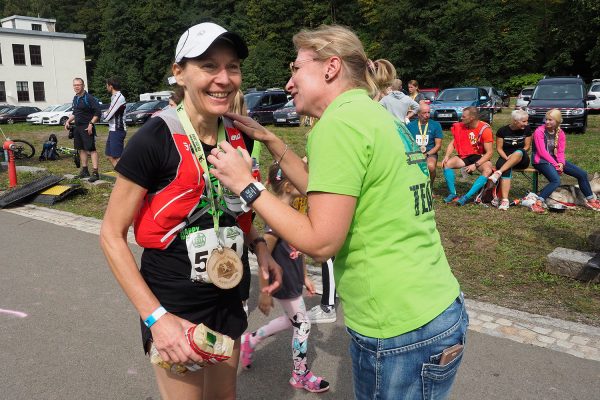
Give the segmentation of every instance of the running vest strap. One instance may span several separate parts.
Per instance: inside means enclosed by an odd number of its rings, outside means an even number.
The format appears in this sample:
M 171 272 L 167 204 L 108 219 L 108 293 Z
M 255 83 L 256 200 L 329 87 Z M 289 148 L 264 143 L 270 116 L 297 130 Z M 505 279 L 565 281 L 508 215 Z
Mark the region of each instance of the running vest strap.
M 185 221 L 194 213 L 203 193 L 205 185 L 202 168 L 191 150 L 191 146 L 174 108 L 170 108 L 159 113 L 156 117 L 161 118 L 165 121 L 180 156 L 179 164 L 175 178 L 164 188 L 154 193 L 148 193 L 145 197 L 141 207 L 134 220 L 134 232 L 137 244 L 145 248 L 166 249 L 173 242 L 179 230 L 185 226 Z M 240 133 L 233 126 L 232 122 L 228 121 L 224 124 L 233 146 L 246 148 Z M 249 212 L 237 217 L 239 225 L 246 234 L 250 230 L 251 216 Z M 231 137 L 239 133 L 240 142 Z

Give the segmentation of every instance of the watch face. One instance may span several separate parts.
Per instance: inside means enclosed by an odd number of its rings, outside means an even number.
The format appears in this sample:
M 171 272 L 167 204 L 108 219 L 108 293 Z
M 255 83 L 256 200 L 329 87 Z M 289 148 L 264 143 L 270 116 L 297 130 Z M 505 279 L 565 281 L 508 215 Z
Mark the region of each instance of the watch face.
M 242 191 L 241 196 L 247 204 L 248 204 L 255 200 L 258 196 L 260 192 L 257 187 L 253 184 L 250 184 Z

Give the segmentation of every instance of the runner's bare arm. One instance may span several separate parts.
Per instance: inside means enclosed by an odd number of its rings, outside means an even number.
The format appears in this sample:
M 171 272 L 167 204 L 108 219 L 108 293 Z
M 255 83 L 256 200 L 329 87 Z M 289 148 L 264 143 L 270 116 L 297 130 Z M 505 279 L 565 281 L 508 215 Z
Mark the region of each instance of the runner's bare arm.
M 100 242 L 110 268 L 116 279 L 138 312 L 142 319 L 146 318 L 161 305 L 141 276 L 133 255 L 127 244 L 127 232 L 140 205 L 146 193 L 146 189 L 121 176 L 118 176 L 104 217 L 100 233 Z M 154 324 L 151 329 L 155 346 L 164 360 L 179 363 L 184 363 L 190 360 L 197 361 L 202 361 L 191 349 L 186 340 L 184 334 L 185 330 L 193 324 L 174 315 L 167 313 Z

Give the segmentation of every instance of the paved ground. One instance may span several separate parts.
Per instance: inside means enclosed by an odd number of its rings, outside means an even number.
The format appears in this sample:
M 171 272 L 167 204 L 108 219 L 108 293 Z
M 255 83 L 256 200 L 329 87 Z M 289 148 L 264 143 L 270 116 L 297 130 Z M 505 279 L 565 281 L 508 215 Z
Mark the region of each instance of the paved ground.
M 0 371 L 1 399 L 159 399 L 148 363 L 141 351 L 138 322 L 135 312 L 109 272 L 98 244 L 99 221 L 45 208 L 27 206 L 0 211 L 0 235 L 2 239 L 0 289 L 0 347 L 4 367 Z M 453 395 L 457 399 L 598 399 L 600 391 L 600 329 L 516 311 L 480 302 L 467 301 L 471 322 L 469 343 Z M 292 399 L 315 398 L 314 394 L 295 391 L 288 386 L 290 357 L 289 342 L 292 336 L 286 333 L 270 339 L 258 350 L 253 371 L 239 372 L 239 399 Z M 309 356 L 314 371 L 327 377 L 332 383 L 331 391 L 319 397 L 335 399 L 352 399 L 351 378 L 347 350 L 348 340 L 341 316 L 336 323 L 315 326 L 311 334 Z M 250 328 L 255 329 L 268 320 L 257 311 L 254 292 L 250 302 Z M 136 257 L 141 254 L 140 248 L 132 244 Z M 310 307 L 318 302 L 315 298 L 306 300 Z M 314 270 L 314 280 L 320 282 L 318 270 Z

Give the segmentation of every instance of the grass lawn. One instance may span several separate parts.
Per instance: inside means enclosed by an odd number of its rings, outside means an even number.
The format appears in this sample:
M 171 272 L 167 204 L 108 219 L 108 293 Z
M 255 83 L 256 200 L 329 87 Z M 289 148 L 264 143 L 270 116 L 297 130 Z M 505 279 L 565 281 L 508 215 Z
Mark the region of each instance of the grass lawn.
M 447 194 L 442 174 L 438 170 L 438 177 L 434 185 L 436 218 L 448 259 L 467 297 L 521 310 L 600 326 L 600 285 L 585 283 L 545 273 L 546 255 L 557 247 L 590 251 L 586 236 L 600 227 L 600 214 L 582 209 L 561 214 L 536 215 L 524 207 L 514 206 L 507 212 L 472 204 L 462 208 L 443 204 L 442 197 Z M 600 115 L 591 115 L 586 135 L 567 135 L 567 159 L 592 173 L 600 171 Z M 57 204 L 55 208 L 101 219 L 110 195 L 111 185 L 89 187 L 86 195 L 76 197 Z M 25 139 L 33 143 L 38 151 L 51 132 L 57 134 L 60 145 L 72 147 L 71 143 L 62 127 L 32 126 L 24 124 L 0 127 L 8 137 Z M 290 128 L 270 126 L 272 130 L 282 137 L 297 154 L 304 155 L 307 127 Z M 19 165 L 43 166 L 54 174 L 77 173 L 71 158 L 50 162 L 39 162 L 36 155 L 33 159 L 19 162 Z M 512 197 L 522 197 L 531 189 L 529 177 L 517 174 L 513 180 Z M 509 122 L 510 110 L 495 115 L 494 131 Z M 106 126 L 99 126 L 98 151 L 103 154 L 107 131 Z M 475 178 L 470 177 L 464 182 L 458 173 L 457 190 L 463 194 Z M 261 167 L 264 177 L 272 159 L 264 149 L 261 155 Z M 100 171 L 111 170 L 107 160 L 101 155 Z M 0 190 L 5 190 L 8 186 L 6 172 L 0 179 Z M 19 174 L 19 182 L 24 183 L 34 178 L 31 174 Z M 448 141 L 449 132 L 445 134 L 441 155 Z M 576 183 L 572 178 L 565 178 L 563 183 Z M 138 129 L 129 128 L 128 137 Z M 546 183 L 541 177 L 540 187 Z

